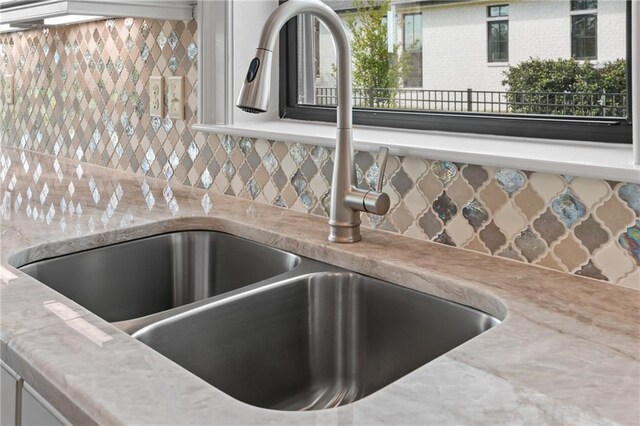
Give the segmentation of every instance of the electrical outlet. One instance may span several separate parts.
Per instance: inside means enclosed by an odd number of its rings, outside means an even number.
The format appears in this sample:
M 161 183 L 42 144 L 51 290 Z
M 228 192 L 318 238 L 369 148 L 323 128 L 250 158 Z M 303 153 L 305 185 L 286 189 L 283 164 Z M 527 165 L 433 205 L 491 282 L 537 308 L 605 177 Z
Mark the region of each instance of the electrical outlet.
M 169 108 L 168 117 L 175 119 L 184 119 L 184 80 L 183 76 L 175 76 L 173 77 L 168 77 L 168 110 Z
M 149 87 L 148 87 L 150 103 L 149 106 L 149 112 L 151 117 L 157 117 L 162 118 L 164 115 L 164 80 L 162 76 L 151 76 L 149 82 Z
M 14 80 L 13 75 L 5 75 L 4 78 L 4 94 L 3 96 L 6 103 L 6 104 L 11 105 L 14 103 Z

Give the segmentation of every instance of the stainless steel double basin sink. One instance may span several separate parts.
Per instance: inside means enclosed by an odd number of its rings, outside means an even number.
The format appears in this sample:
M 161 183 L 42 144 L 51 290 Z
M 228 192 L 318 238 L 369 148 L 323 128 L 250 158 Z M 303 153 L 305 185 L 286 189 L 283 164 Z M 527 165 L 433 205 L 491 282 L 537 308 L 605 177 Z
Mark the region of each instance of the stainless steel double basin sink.
M 226 234 L 209 231 L 186 231 L 155 236 L 44 260 L 21 267 L 23 271 L 131 334 L 139 340 L 232 397 L 254 406 L 283 410 L 318 410 L 347 404 L 365 397 L 498 324 L 498 319 L 475 309 Z

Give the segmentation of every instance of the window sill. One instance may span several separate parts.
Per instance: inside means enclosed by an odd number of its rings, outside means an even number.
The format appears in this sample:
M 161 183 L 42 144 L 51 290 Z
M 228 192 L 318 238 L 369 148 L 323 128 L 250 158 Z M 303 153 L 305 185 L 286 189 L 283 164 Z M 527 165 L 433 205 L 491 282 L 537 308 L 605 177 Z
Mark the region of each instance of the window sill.
M 640 165 L 633 165 L 632 144 L 604 144 L 588 142 L 551 140 L 457 133 L 406 130 L 360 126 L 354 126 L 354 146 L 356 150 L 375 151 L 381 146 L 388 146 L 393 154 L 506 168 L 589 177 L 635 183 L 640 183 Z M 193 130 L 215 133 L 334 147 L 336 130 L 333 124 L 291 120 L 274 120 L 239 123 L 232 125 L 209 125 L 195 124 Z

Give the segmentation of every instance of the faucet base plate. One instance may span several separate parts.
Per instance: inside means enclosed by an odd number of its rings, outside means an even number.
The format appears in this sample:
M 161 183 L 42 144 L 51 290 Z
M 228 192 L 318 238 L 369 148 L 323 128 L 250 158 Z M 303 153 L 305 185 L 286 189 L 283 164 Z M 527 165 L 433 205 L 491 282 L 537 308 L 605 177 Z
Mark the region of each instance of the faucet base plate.
M 329 233 L 328 240 L 332 242 L 339 243 L 352 243 L 360 241 L 362 238 L 361 236 L 359 224 L 354 226 L 342 226 L 338 225 L 330 224 L 330 228 Z

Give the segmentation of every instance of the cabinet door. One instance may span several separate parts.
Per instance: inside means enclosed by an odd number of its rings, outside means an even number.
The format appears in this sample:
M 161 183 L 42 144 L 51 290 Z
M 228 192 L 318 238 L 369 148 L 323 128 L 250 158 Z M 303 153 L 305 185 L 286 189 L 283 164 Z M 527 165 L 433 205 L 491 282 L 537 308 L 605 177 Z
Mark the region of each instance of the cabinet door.
M 24 383 L 21 396 L 22 398 L 21 404 L 22 410 L 21 421 L 22 419 L 22 426 L 48 426 L 69 425 L 70 423 L 54 408 L 26 383 Z
M 12 426 L 16 425 L 16 408 L 17 398 L 18 376 L 6 366 L 2 363 L 0 363 L 0 426 Z

